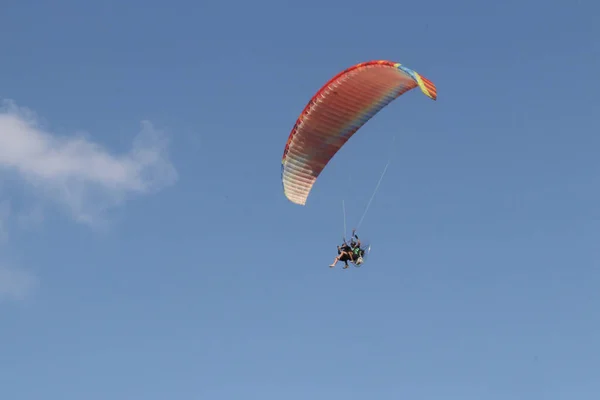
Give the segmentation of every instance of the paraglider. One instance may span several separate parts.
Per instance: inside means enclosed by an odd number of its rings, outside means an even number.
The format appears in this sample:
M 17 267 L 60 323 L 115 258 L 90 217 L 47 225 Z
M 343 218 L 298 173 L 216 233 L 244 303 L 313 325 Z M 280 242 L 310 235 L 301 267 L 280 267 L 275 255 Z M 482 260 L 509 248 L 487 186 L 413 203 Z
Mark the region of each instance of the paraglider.
M 281 174 L 284 196 L 293 203 L 304 206 L 318 177 L 333 157 L 358 130 L 375 115 L 394 100 L 405 93 L 417 87 L 428 97 L 437 100 L 437 88 L 432 82 L 415 71 L 395 62 L 383 60 L 376 60 L 356 64 L 339 73 L 326 83 L 310 100 L 298 118 L 290 133 L 285 146 L 282 159 Z M 346 269 L 351 261 L 356 267 L 361 265 L 370 248 L 364 249 L 359 246 L 349 246 L 344 239 L 344 244 L 338 247 L 338 255 L 329 267 L 334 267 L 338 261 L 343 261 Z M 381 182 L 382 175 L 375 191 Z M 367 209 L 370 205 L 374 192 Z

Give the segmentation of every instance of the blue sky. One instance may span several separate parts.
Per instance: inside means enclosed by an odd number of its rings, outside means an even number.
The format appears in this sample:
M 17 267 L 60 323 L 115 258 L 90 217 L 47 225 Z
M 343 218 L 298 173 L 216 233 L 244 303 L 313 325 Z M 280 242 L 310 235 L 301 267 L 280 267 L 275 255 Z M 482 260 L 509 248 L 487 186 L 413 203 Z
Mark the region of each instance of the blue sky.
M 1 399 L 313 399 L 518 400 L 595 399 L 600 389 L 600 286 L 599 90 L 600 48 L 599 6 L 590 1 L 427 2 L 209 2 L 140 0 L 95 2 L 7 0 L 0 16 L 0 96 L 3 102 L 0 117 L 0 393 Z M 304 208 L 285 200 L 280 182 L 280 160 L 290 128 L 312 94 L 333 75 L 354 63 L 384 58 L 405 64 L 437 83 L 439 98 L 435 103 L 415 90 L 392 103 L 355 135 L 322 174 Z M 393 160 L 359 233 L 374 246 L 367 265 L 359 269 L 328 268 L 343 231 L 342 200 L 346 203 L 349 229 L 358 221 L 386 160 L 394 137 Z

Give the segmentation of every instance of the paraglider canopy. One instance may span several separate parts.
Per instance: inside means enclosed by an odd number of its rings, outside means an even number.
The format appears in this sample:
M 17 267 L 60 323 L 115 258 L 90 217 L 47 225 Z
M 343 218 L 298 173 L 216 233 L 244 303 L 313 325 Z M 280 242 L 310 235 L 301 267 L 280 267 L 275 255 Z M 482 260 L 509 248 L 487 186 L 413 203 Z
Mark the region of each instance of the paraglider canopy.
M 281 174 L 284 194 L 292 203 L 305 205 L 310 192 L 317 178 L 332 158 L 357 130 L 382 109 L 394 100 L 411 89 L 419 87 L 423 93 L 433 100 L 437 100 L 437 89 L 433 83 L 416 72 L 392 61 L 379 60 L 357 64 L 341 72 L 324 85 L 311 99 L 297 120 L 289 136 L 283 153 Z

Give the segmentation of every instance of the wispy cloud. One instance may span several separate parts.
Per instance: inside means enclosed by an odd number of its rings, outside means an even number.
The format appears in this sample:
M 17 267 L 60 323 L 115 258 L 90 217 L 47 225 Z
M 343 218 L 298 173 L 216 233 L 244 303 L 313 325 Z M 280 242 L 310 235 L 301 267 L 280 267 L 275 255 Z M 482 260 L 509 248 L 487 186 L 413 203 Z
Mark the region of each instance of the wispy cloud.
M 66 207 L 76 221 L 89 224 L 99 222 L 104 211 L 119 205 L 130 195 L 151 193 L 174 183 L 177 179 L 177 172 L 168 157 L 167 151 L 168 143 L 162 132 L 158 130 L 148 121 L 142 121 L 141 130 L 134 140 L 131 150 L 124 154 L 115 154 L 81 135 L 66 137 L 54 134 L 40 124 L 38 119 L 32 111 L 19 107 L 13 101 L 3 101 L 0 110 L 0 171 L 15 173 L 42 198 L 50 199 Z M 2 212 L 0 207 L 0 234 L 2 231 Z M 36 220 L 40 220 L 41 215 L 34 215 Z
M 20 301 L 26 299 L 30 294 L 33 289 L 37 286 L 38 282 L 35 276 L 28 272 L 22 269 L 13 268 L 0 264 L 0 300 L 7 300 Z

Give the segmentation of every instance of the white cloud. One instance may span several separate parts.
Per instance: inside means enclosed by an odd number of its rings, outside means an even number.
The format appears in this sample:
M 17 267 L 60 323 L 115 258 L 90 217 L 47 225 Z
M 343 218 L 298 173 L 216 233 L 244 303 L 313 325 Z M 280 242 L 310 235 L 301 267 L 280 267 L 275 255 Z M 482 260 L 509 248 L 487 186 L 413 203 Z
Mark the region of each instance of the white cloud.
M 26 109 L 18 107 L 12 101 L 3 101 L 0 111 L 0 172 L 14 172 L 39 195 L 53 200 L 67 207 L 73 217 L 79 222 L 93 224 L 100 221 L 103 212 L 122 203 L 131 194 L 147 194 L 161 189 L 177 181 L 177 172 L 169 160 L 167 153 L 167 142 L 162 132 L 156 130 L 150 122 L 143 120 L 141 132 L 136 136 L 131 150 L 125 154 L 113 154 L 101 146 L 80 135 L 69 137 L 58 136 L 42 126 L 34 113 Z M 0 232 L 2 216 L 0 211 Z
M 0 300 L 15 300 L 20 301 L 25 299 L 31 292 L 37 286 L 38 282 L 34 275 L 31 274 L 24 270 L 9 267 L 5 265 L 0 265 Z

